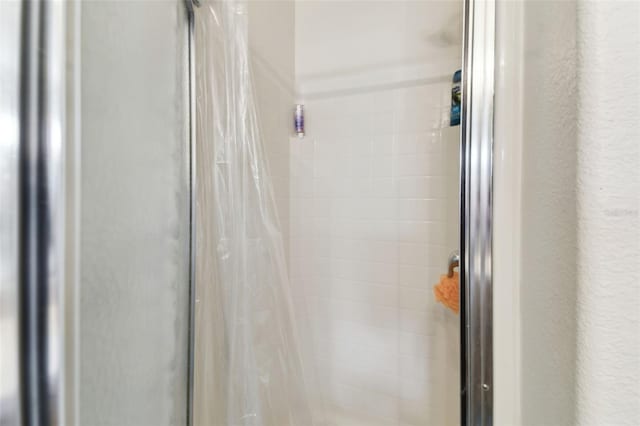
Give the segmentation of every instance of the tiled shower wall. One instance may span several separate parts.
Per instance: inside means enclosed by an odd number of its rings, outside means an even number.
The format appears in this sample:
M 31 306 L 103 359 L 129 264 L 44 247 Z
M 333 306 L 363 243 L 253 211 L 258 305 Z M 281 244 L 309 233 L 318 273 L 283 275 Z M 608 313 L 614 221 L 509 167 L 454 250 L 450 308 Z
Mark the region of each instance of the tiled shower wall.
M 458 316 L 434 301 L 433 286 L 446 271 L 448 254 L 458 246 L 458 165 L 459 127 L 448 128 L 442 118 L 449 104 L 451 84 L 444 79 L 435 83 L 348 95 L 305 99 L 307 134 L 304 139 L 292 138 L 290 170 L 290 271 L 296 306 L 301 307 L 299 321 L 305 331 L 305 363 L 313 374 L 320 396 L 316 409 L 321 425 L 438 425 L 458 423 L 459 358 L 458 337 Z
M 459 379 L 458 316 L 435 303 L 432 288 L 446 268 L 448 254 L 458 246 L 458 128 L 447 127 L 451 85 L 449 78 L 457 62 L 442 58 L 458 57 L 457 47 L 420 51 L 426 60 L 416 73 L 409 58 L 421 45 L 419 35 L 424 29 L 445 25 L 449 6 L 440 3 L 380 5 L 380 17 L 390 25 L 386 45 L 377 44 L 385 53 L 364 44 L 360 56 L 337 51 L 334 57 L 322 54 L 327 32 L 310 26 L 315 19 L 333 19 L 335 10 L 313 3 L 303 3 L 310 12 L 309 19 L 295 11 L 293 2 L 250 2 L 249 30 L 257 105 L 285 243 L 289 247 L 290 277 L 305 367 L 318 426 L 435 425 L 458 424 Z M 290 137 L 295 81 L 306 109 L 307 137 Z M 365 64 L 398 59 L 402 65 L 392 80 L 380 81 L 390 75 L 382 68 Z M 339 8 L 342 15 L 364 11 L 357 3 Z M 344 68 L 366 70 L 357 76 L 338 72 Z M 401 18 L 413 29 L 398 33 L 394 28 L 402 24 Z M 360 29 L 361 33 L 380 26 L 368 21 Z M 349 27 L 339 27 L 345 38 L 351 35 Z

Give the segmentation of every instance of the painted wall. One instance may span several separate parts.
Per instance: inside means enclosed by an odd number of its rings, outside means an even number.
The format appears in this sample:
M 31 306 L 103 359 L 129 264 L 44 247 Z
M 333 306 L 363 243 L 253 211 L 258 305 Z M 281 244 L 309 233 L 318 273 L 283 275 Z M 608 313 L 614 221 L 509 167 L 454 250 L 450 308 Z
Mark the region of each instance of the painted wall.
M 159 2 L 87 2 L 82 5 L 81 97 L 82 111 L 81 229 L 78 403 L 78 425 L 182 425 L 186 423 L 189 275 L 188 108 L 186 41 L 187 19 L 182 1 Z
M 639 209 L 640 187 L 638 167 L 640 160 L 638 120 L 640 63 L 637 54 L 640 44 L 640 7 L 634 2 L 528 2 L 524 8 L 523 102 L 521 256 L 520 298 L 521 318 L 521 400 L 523 424 L 637 424 L 640 420 L 640 393 L 637 385 L 640 380 L 640 252 Z
M 576 195 L 575 191 L 576 169 L 576 99 L 575 2 L 527 2 L 524 7 L 523 110 L 522 160 L 521 277 L 520 287 L 521 313 L 521 399 L 522 423 L 526 425 L 566 425 L 575 423 L 576 289 Z
M 577 107 L 577 229 L 578 233 L 577 356 L 576 386 L 577 422 L 586 425 L 610 424 L 631 425 L 640 423 L 640 134 L 639 116 L 640 102 L 640 5 L 636 2 L 599 2 L 579 1 L 577 7 L 578 98 Z
M 275 196 L 286 251 L 288 254 L 289 238 L 289 152 L 290 148 L 289 137 L 292 131 L 292 117 L 294 105 L 294 47 L 295 43 L 294 26 L 294 0 L 279 1 L 249 1 L 248 6 L 249 26 L 248 30 L 253 79 L 259 120 Z
M 444 35 L 456 31 L 462 3 L 432 2 L 338 2 L 297 2 L 296 7 L 296 74 L 297 98 L 306 108 L 307 137 L 291 139 L 291 253 L 290 267 L 296 306 L 304 306 L 297 319 L 309 329 L 305 345 L 305 362 L 320 394 L 315 402 L 315 415 L 320 425 L 458 424 L 459 317 L 434 302 L 432 287 L 446 270 L 447 255 L 458 246 L 458 128 L 447 128 L 452 74 L 460 66 L 461 40 Z

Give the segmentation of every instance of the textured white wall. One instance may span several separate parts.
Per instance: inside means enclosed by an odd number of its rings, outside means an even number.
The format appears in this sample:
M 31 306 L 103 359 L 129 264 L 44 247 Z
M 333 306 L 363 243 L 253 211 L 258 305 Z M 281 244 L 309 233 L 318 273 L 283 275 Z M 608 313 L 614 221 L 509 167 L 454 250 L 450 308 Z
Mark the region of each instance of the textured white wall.
M 521 331 L 522 387 L 521 398 L 522 422 L 526 425 L 565 425 L 574 424 L 576 327 L 575 318 L 576 279 L 575 166 L 576 137 L 575 40 L 575 2 L 526 2 L 524 13 L 523 120 L 521 251 Z
M 603 2 L 579 1 L 577 9 L 578 93 L 577 161 L 578 243 L 577 259 L 578 271 L 577 316 L 578 326 L 577 357 L 577 422 L 583 424 L 640 425 L 640 117 L 640 4 L 636 2 Z
M 638 424 L 640 420 L 640 283 L 639 178 L 640 158 L 638 116 L 640 105 L 640 34 L 640 5 L 634 2 L 529 2 L 524 9 L 524 54 L 522 210 L 521 307 L 522 424 Z

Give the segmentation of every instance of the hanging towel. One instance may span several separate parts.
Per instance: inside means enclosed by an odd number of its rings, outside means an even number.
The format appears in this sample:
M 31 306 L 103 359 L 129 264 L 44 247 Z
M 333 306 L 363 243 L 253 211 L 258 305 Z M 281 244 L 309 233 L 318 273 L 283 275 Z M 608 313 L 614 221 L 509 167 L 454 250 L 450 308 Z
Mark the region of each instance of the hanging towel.
M 449 278 L 446 274 L 441 276 L 439 284 L 434 286 L 434 292 L 436 300 L 444 305 L 456 313 L 459 313 L 459 276 L 458 272 L 453 272 L 453 276 Z

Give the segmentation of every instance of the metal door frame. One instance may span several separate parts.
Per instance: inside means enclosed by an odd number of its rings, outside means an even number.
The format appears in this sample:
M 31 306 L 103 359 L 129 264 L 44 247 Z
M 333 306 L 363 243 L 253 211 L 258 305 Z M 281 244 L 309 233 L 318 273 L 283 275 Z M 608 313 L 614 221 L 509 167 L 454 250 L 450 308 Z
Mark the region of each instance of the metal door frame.
M 196 327 L 195 314 L 196 292 L 196 221 L 197 209 L 196 128 L 196 82 L 195 71 L 196 67 L 195 48 L 195 29 L 194 8 L 200 5 L 199 0 L 184 0 L 187 9 L 188 29 L 187 45 L 188 57 L 188 80 L 189 102 L 189 183 L 190 203 L 189 210 L 190 232 L 189 257 L 190 261 L 189 270 L 189 318 L 188 347 L 187 425 L 193 425 L 195 385 L 194 381 L 195 363 L 195 343 Z
M 492 264 L 493 212 L 493 126 L 495 47 L 495 0 L 465 0 L 464 11 L 462 101 L 461 130 L 460 222 L 461 276 L 460 304 L 461 371 L 461 425 L 493 425 L 493 341 Z
M 20 409 L 23 425 L 65 424 L 64 377 L 64 343 L 65 227 L 65 160 L 66 124 L 65 120 L 66 98 L 65 76 L 66 58 L 65 6 L 61 1 L 21 1 L 21 21 L 18 132 L 18 298 Z

